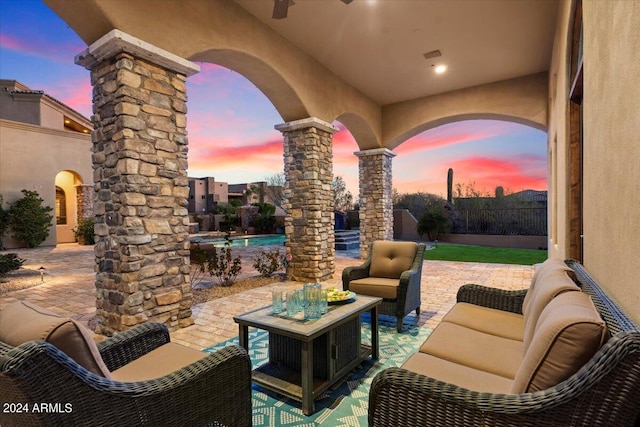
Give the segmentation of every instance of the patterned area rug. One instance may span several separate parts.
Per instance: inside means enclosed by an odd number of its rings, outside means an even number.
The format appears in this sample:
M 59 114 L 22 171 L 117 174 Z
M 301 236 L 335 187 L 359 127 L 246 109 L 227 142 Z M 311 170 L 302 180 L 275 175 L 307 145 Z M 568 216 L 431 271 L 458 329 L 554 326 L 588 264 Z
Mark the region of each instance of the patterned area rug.
M 349 375 L 347 380 L 324 393 L 315 403 L 316 412 L 310 416 L 305 416 L 302 412 L 300 403 L 253 384 L 253 425 L 257 427 L 262 426 L 276 427 L 283 426 L 367 426 L 367 419 L 369 387 L 375 375 L 384 368 L 401 365 L 422 343 L 430 333 L 430 329 L 425 327 L 419 328 L 415 326 L 414 317 L 410 316 L 401 335 L 396 332 L 395 318 L 380 315 L 379 326 L 379 359 L 375 361 L 368 359 Z M 266 363 L 268 358 L 268 332 L 250 328 L 249 333 L 250 350 L 249 354 L 254 368 Z M 362 317 L 362 343 L 370 343 L 370 317 L 366 312 Z M 210 353 L 231 344 L 239 345 L 236 337 L 203 350 Z

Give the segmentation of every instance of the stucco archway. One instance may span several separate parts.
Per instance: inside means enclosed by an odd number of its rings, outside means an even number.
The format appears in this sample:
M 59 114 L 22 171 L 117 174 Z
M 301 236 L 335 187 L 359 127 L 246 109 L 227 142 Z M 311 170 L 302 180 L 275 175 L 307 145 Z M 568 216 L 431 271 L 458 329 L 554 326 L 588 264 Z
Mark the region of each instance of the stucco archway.
M 494 119 L 512 121 L 530 126 L 547 132 L 547 108 L 548 82 L 546 72 L 533 75 L 474 87 L 466 89 L 390 105 L 383 107 L 382 122 L 384 147 L 393 149 L 409 138 L 427 129 L 455 121 L 474 119 Z
M 77 225 L 77 221 L 78 213 L 81 208 L 78 204 L 77 187 L 82 185 L 82 178 L 74 171 L 65 170 L 59 172 L 55 178 L 55 213 L 56 243 L 70 243 L 75 241 L 74 231 L 73 230 Z

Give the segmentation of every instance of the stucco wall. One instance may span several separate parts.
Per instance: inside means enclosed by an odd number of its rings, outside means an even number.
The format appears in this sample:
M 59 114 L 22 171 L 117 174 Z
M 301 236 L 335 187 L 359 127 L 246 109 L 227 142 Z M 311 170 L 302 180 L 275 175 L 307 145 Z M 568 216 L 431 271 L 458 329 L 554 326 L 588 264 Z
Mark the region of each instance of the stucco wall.
M 163 7 L 156 7 L 157 0 L 137 0 L 133 2 L 94 0 L 71 2 L 64 0 L 45 0 L 46 4 L 65 20 L 88 45 L 115 28 L 188 60 L 214 63 L 233 69 L 253 82 L 270 100 L 286 122 L 315 116 L 330 123 L 337 119 L 349 129 L 361 150 L 386 147 L 392 149 L 408 138 L 432 127 L 452 121 L 474 118 L 500 118 L 520 122 L 546 131 L 547 111 L 547 74 L 542 73 L 382 107 L 347 83 L 322 64 L 281 36 L 232 1 L 217 1 L 183 0 L 179 2 L 163 2 Z
M 589 0 L 583 3 L 584 25 L 584 259 L 585 266 L 611 293 L 635 320 L 640 322 L 640 288 L 636 258 L 640 252 L 640 192 L 637 187 L 640 182 L 640 92 L 639 88 L 640 60 L 637 49 L 640 44 L 640 2 L 636 0 L 606 2 Z
M 6 209 L 9 204 L 22 197 L 21 189 L 37 191 L 44 200 L 45 206 L 55 207 L 55 179 L 58 172 L 66 170 L 75 172 L 84 184 L 93 182 L 92 172 L 90 136 L 74 132 L 46 129 L 31 125 L 8 121 L 0 120 L 0 188 L 0 192 L 3 196 Z M 53 220 L 49 237 L 42 245 L 56 245 L 55 220 Z M 16 247 L 18 243 L 9 238 L 4 238 L 3 243 L 7 248 Z M 76 196 L 71 194 L 71 201 Z
M 64 118 L 62 113 L 57 109 L 43 102 L 44 103 L 40 103 L 40 125 L 46 128 L 63 130 L 64 126 Z
M 498 82 L 389 105 L 383 106 L 383 141 L 386 148 L 393 149 L 407 139 L 428 129 L 454 121 L 470 119 L 500 119 L 518 122 L 546 131 L 547 125 L 548 81 L 547 72 Z
M 549 74 L 549 92 L 550 100 L 549 105 L 548 154 L 548 163 L 549 173 L 548 178 L 549 198 L 548 209 L 549 239 L 548 248 L 550 257 L 564 259 L 568 258 L 568 188 L 569 170 L 567 158 L 569 141 L 568 134 L 568 105 L 567 100 L 569 88 L 568 66 L 569 28 L 572 12 L 572 1 L 565 0 L 560 3 L 552 59 Z
M 637 189 L 640 178 L 640 95 L 637 77 L 640 73 L 640 56 L 631 54 L 630 46 L 640 46 L 640 4 L 637 0 L 608 2 L 585 0 L 583 4 L 583 48 L 584 70 L 583 111 L 583 262 L 586 268 L 633 318 L 640 323 L 640 288 L 635 258 L 640 250 L 640 193 Z M 551 69 L 549 147 L 551 158 L 549 187 L 551 196 L 549 256 L 565 258 L 568 253 L 567 190 L 570 171 L 566 160 L 568 156 L 568 94 L 570 83 L 567 70 L 569 29 L 572 12 L 571 1 L 564 1 L 561 6 Z

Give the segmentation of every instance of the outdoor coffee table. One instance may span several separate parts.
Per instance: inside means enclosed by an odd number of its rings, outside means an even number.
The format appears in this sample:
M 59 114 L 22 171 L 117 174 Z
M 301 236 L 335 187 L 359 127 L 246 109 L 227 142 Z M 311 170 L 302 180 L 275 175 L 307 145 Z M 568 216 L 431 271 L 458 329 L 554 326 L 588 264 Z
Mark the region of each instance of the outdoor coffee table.
M 272 314 L 271 305 L 233 317 L 239 327 L 239 344 L 249 350 L 248 326 L 269 331 L 269 362 L 253 370 L 252 376 L 253 382 L 265 388 L 301 402 L 304 415 L 311 415 L 314 411 L 314 400 L 332 385 L 346 378 L 349 372 L 370 356 L 374 359 L 378 359 L 378 307 L 381 303 L 381 298 L 357 295 L 353 303 L 329 306 L 329 312 L 316 320 L 306 320 L 286 317 L 286 313 Z M 362 344 L 360 314 L 369 311 L 371 318 L 371 346 Z

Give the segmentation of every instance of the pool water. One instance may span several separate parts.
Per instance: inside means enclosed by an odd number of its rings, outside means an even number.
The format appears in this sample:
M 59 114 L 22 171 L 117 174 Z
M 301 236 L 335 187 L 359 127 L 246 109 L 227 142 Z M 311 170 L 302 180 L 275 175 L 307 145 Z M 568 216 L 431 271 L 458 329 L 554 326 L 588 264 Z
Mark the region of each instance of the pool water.
M 232 237 L 231 242 L 231 247 L 265 246 L 270 245 L 283 245 L 285 241 L 285 235 L 269 235 L 271 236 L 249 237 L 244 238 L 242 237 Z M 206 244 L 210 244 L 216 247 L 222 247 L 226 244 L 224 240 L 217 239 L 215 240 L 204 240 L 196 242 L 202 245 Z

